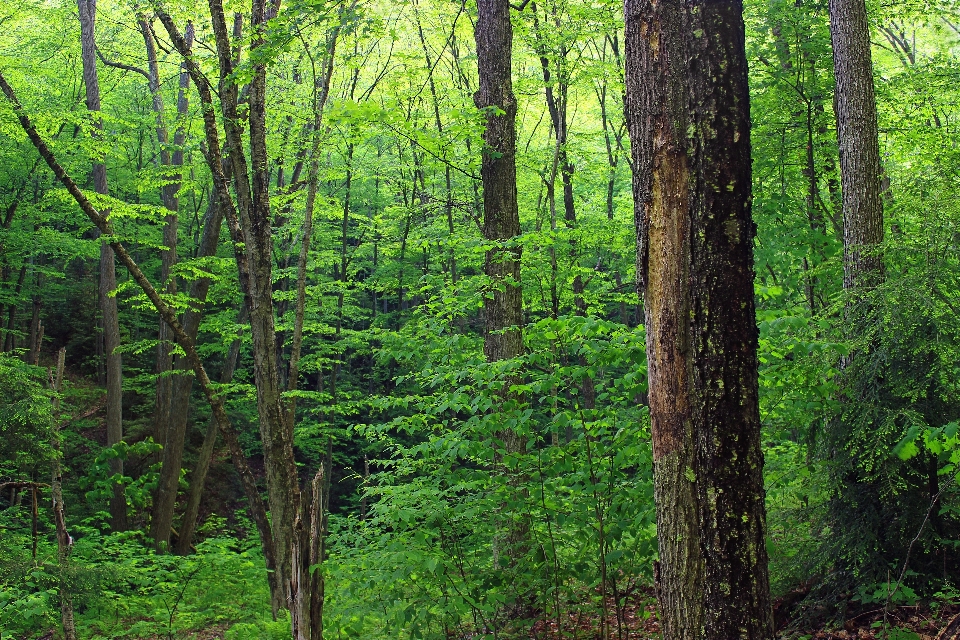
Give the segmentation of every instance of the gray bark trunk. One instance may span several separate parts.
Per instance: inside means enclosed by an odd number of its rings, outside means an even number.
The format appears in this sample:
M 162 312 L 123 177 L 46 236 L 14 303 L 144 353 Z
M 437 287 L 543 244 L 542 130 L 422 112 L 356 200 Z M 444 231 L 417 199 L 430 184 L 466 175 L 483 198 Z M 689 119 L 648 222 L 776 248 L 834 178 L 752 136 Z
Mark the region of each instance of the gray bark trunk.
M 844 288 L 849 290 L 878 284 L 883 278 L 882 258 L 879 251 L 884 235 L 879 143 L 869 24 L 864 0 L 831 0 L 829 6 L 836 84 L 836 109 L 840 163 L 843 220 L 844 272 Z

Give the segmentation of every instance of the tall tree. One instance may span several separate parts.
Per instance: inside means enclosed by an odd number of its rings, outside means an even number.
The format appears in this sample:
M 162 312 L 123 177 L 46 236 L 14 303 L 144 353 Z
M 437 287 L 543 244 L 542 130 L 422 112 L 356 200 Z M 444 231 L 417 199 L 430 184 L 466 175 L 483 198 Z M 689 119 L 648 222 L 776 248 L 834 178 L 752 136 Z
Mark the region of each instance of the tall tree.
M 883 211 L 877 117 L 870 36 L 865 0 L 830 0 L 829 7 L 836 85 L 835 105 L 838 129 L 843 220 L 844 268 L 844 288 L 850 290 L 876 284 L 882 279 L 882 261 L 878 250 L 883 241 Z
M 773 634 L 765 542 L 765 517 L 757 374 L 757 331 L 754 305 L 751 200 L 750 116 L 742 4 L 739 0 L 667 2 L 626 0 L 626 106 L 633 153 L 638 285 L 645 303 L 656 508 L 660 559 L 656 579 L 664 639 L 771 638 Z
M 100 266 L 99 297 L 102 322 L 104 355 L 106 366 L 106 380 L 107 398 L 106 409 L 107 445 L 112 446 L 122 441 L 122 368 L 121 355 L 117 350 L 120 345 L 119 319 L 116 298 L 112 293 L 117 288 L 114 252 L 110 245 L 105 242 L 100 246 Z M 81 30 L 81 52 L 87 107 L 94 119 L 94 134 L 98 136 L 103 127 L 99 114 L 101 105 L 95 38 L 96 0 L 77 0 Z M 115 484 L 110 502 L 111 526 L 114 530 L 124 530 L 127 526 L 126 502 L 122 484 Z M 95 192 L 105 195 L 109 193 L 105 163 L 94 159 L 91 174 Z M 110 459 L 110 470 L 112 475 L 123 475 L 123 462 L 120 457 Z
M 521 328 L 523 320 L 522 291 L 520 284 L 521 249 L 515 243 L 520 231 L 516 176 L 516 124 L 517 104 L 512 87 L 512 56 L 513 36 L 509 0 L 478 0 L 478 17 L 475 27 L 479 77 L 479 87 L 474 97 L 476 106 L 483 111 L 485 118 L 484 145 L 481 168 L 483 191 L 483 238 L 492 245 L 486 252 L 484 267 L 490 289 L 484 300 L 484 353 L 488 362 L 496 362 L 520 356 L 523 349 Z M 501 540 L 494 550 L 504 567 L 510 568 L 524 552 L 529 534 L 524 520 L 511 518 L 501 533 Z M 514 430 L 506 429 L 498 434 L 507 453 L 521 453 L 524 449 L 524 438 Z M 505 402 L 514 396 L 510 380 L 504 382 L 502 396 Z

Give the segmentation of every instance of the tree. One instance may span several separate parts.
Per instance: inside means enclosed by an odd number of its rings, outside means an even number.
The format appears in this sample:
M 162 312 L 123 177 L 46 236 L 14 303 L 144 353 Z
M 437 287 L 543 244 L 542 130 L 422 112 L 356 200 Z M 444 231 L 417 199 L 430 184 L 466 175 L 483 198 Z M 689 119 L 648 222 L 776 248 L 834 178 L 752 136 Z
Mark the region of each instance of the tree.
M 100 249 L 100 274 L 99 295 L 102 323 L 107 395 L 106 421 L 108 447 L 122 441 L 122 363 L 119 351 L 120 341 L 119 317 L 116 298 L 113 292 L 117 288 L 114 251 L 105 241 Z M 95 134 L 103 129 L 99 115 L 100 109 L 100 92 L 96 61 L 95 27 L 96 19 L 96 0 L 77 0 L 80 19 L 82 59 L 87 108 L 93 114 Z M 116 530 L 124 530 L 127 526 L 127 508 L 122 484 L 116 484 L 110 504 L 111 526 Z M 109 191 L 105 163 L 94 160 L 91 176 L 96 193 L 107 195 Z M 111 460 L 111 472 L 115 475 L 123 473 L 123 462 L 119 457 Z
M 742 3 L 736 0 L 670 3 L 630 0 L 625 3 L 626 101 L 633 153 L 638 286 L 645 302 L 650 412 L 652 425 L 655 493 L 660 561 L 655 579 L 664 638 L 771 638 L 773 634 L 765 542 L 765 516 L 757 373 L 757 333 L 754 302 L 752 250 L 750 124 Z
M 865 0 L 830 0 L 829 8 L 836 83 L 836 110 L 840 159 L 844 244 L 844 289 L 851 290 L 878 284 L 882 277 L 882 260 L 878 251 L 884 236 L 877 116 L 870 37 Z
M 513 34 L 508 0 L 478 0 L 478 18 L 475 29 L 480 87 L 475 95 L 475 104 L 484 114 L 486 122 L 481 170 L 483 189 L 483 237 L 492 246 L 486 251 L 484 272 L 488 279 L 489 290 L 484 297 L 484 353 L 488 362 L 493 363 L 515 358 L 522 353 L 523 302 L 520 281 L 520 248 L 515 244 L 520 231 L 516 176 L 516 122 L 517 104 L 512 88 L 512 56 Z M 516 520 L 507 514 L 511 521 L 501 533 L 503 546 L 496 545 L 494 551 L 497 557 L 504 557 L 503 566 L 511 568 L 525 551 L 529 534 L 523 518 Z M 508 427 L 497 434 L 507 454 L 522 453 L 525 449 L 523 436 Z M 516 378 L 509 374 L 499 395 L 505 405 L 517 396 L 510 389 Z

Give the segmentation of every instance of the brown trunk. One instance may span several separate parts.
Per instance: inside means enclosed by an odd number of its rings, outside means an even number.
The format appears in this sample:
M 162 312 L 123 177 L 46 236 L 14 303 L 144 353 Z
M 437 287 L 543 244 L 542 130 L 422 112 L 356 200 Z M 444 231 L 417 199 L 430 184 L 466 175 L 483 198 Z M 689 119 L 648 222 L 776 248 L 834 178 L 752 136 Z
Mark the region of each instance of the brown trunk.
M 206 429 L 205 436 L 198 457 L 198 461 L 193 473 L 190 477 L 190 490 L 188 502 L 181 526 L 176 547 L 176 554 L 185 556 L 190 551 L 199 513 L 199 509 L 206 478 L 212 458 L 218 433 L 216 420 L 211 418 Z M 232 382 L 241 344 L 240 340 L 236 339 L 231 344 L 225 359 L 220 381 L 223 385 Z M 246 321 L 246 307 L 242 308 L 237 324 L 243 325 Z
M 635 213 L 638 241 L 638 281 L 646 306 L 649 400 L 653 437 L 654 476 L 660 560 L 655 574 L 663 636 L 666 640 L 733 639 L 767 639 L 773 636 L 764 533 L 765 519 L 757 380 L 757 333 L 754 307 L 751 202 L 750 124 L 742 4 L 739 0 L 704 3 L 665 3 L 648 0 L 627 0 L 625 5 L 627 118 L 633 144 Z
M 161 471 L 151 527 L 155 547 L 159 552 L 167 549 L 176 502 L 176 489 L 179 479 L 192 376 L 169 376 L 174 364 L 171 352 L 171 336 L 169 328 L 162 320 L 159 327 L 159 340 L 156 369 L 158 374 L 156 397 L 155 438 L 163 446 Z M 166 249 L 161 252 L 161 280 L 168 294 L 176 293 L 177 286 L 172 270 L 177 261 L 178 195 L 181 178 L 179 170 L 183 161 L 182 145 L 185 138 L 185 130 L 180 123 L 174 135 L 174 148 L 171 154 L 160 85 L 159 70 L 152 27 L 143 15 L 138 20 L 147 55 L 149 88 L 153 97 L 152 106 L 155 114 L 160 163 L 163 169 L 173 168 L 173 173 L 165 173 L 161 194 L 162 203 L 169 213 L 165 216 L 163 236 Z M 187 90 L 189 86 L 189 75 L 183 67 L 180 74 L 177 108 L 178 123 L 187 116 L 188 106 Z M 193 41 L 193 26 L 188 23 L 185 35 L 188 45 Z M 213 246 L 199 252 L 201 256 L 211 255 L 217 246 L 214 238 Z M 219 235 L 220 219 L 216 223 L 216 235 Z
M 836 82 L 836 109 L 840 163 L 843 222 L 844 270 L 844 288 L 848 290 L 877 285 L 883 278 L 882 258 L 879 251 L 884 235 L 878 131 L 869 26 L 864 0 L 830 0 L 829 7 Z
M 254 0 L 252 7 L 251 57 L 255 59 L 249 94 L 250 199 L 248 206 L 240 206 L 248 274 L 247 304 L 250 310 L 251 331 L 259 424 L 263 448 L 273 535 L 276 547 L 277 575 L 285 600 L 289 603 L 294 522 L 300 508 L 300 491 L 293 450 L 293 426 L 285 421 L 276 348 L 272 272 L 273 261 L 269 190 L 269 173 L 266 143 L 266 63 L 256 50 L 264 44 L 265 0 Z M 231 158 L 234 162 L 234 180 L 237 194 L 243 194 L 247 181 L 246 168 L 241 174 L 236 163 L 242 158 L 240 131 L 232 131 Z M 223 84 L 232 83 L 232 79 L 222 76 Z
M 156 13 L 186 65 L 200 95 L 207 149 L 206 158 L 212 174 L 218 206 L 222 208 L 233 242 L 240 282 L 251 317 L 251 332 L 254 339 L 254 359 L 260 421 L 271 506 L 283 501 L 278 509 L 273 509 L 272 526 L 267 522 L 256 487 L 221 403 L 206 379 L 202 387 L 215 412 L 219 428 L 224 435 L 250 501 L 252 514 L 258 526 L 269 573 L 272 605 L 275 611 L 284 606 L 288 599 L 290 562 L 289 553 L 292 528 L 291 508 L 295 508 L 298 501 L 297 491 L 288 491 L 291 485 L 297 489 L 295 467 L 292 457 L 292 445 L 283 428 L 277 375 L 272 296 L 268 282 L 272 265 L 268 247 L 257 246 L 252 239 L 269 241 L 270 225 L 261 208 L 255 230 L 252 221 L 252 197 L 242 141 L 241 122 L 237 113 L 238 89 L 231 79 L 234 61 L 222 5 L 216 0 L 210 0 L 209 4 L 220 69 L 219 92 L 226 142 L 222 151 L 211 85 L 194 60 L 192 50 L 168 14 L 158 9 Z M 202 368 L 202 363 L 187 350 L 189 361 L 195 372 Z M 261 144 L 254 156 L 258 164 L 265 160 L 265 151 Z M 250 103 L 263 107 L 260 87 Z M 262 120 L 258 115 L 255 129 L 260 136 L 265 133 Z M 262 3 L 256 15 L 258 28 L 264 17 Z M 166 322 L 182 331 L 179 323 L 162 314 Z M 235 189 L 237 207 L 231 193 L 231 179 Z M 151 299 L 158 308 L 165 307 L 161 300 Z M 251 264 L 261 270 L 254 278 Z M 247 260 L 255 250 L 259 260 Z M 223 160 L 229 161 L 230 171 L 226 170 Z M 282 531 L 289 517 L 289 527 Z
M 122 370 L 121 355 L 117 350 L 120 344 L 119 320 L 116 297 L 112 293 L 117 289 L 114 253 L 109 244 L 102 242 L 100 257 L 99 299 L 103 328 L 103 338 L 106 378 L 107 403 L 106 408 L 107 447 L 118 444 L 122 439 Z M 87 107 L 94 117 L 94 135 L 98 137 L 103 124 L 99 117 L 100 105 L 100 93 L 96 63 L 95 25 L 96 17 L 96 0 L 77 0 L 81 29 L 81 52 Z M 123 484 L 115 484 L 110 503 L 110 527 L 117 532 L 127 528 L 127 513 Z M 105 164 L 94 161 L 92 169 L 92 176 L 95 192 L 105 195 L 109 193 Z M 112 475 L 123 474 L 123 463 L 121 458 L 111 458 L 110 469 Z
M 488 362 L 507 360 L 520 356 L 523 350 L 522 333 L 523 317 L 520 272 L 521 249 L 515 243 L 520 231 L 516 178 L 516 122 L 517 104 L 512 89 L 512 54 L 513 34 L 508 0 L 478 0 L 478 16 L 475 28 L 480 86 L 474 96 L 475 104 L 484 114 L 486 122 L 481 170 L 483 189 L 483 238 L 492 245 L 486 252 L 485 273 L 490 280 L 490 290 L 484 298 L 484 352 Z M 494 547 L 495 562 L 509 571 L 514 571 L 529 546 L 529 526 L 524 516 L 506 511 Z M 507 453 L 524 453 L 524 437 L 507 428 L 497 434 Z M 502 399 L 504 404 L 517 399 L 509 390 L 513 381 L 504 380 Z M 512 615 L 522 615 L 526 596 L 522 594 Z
M 185 68 L 181 68 L 177 106 L 178 125 L 174 137 L 172 155 L 169 146 L 169 136 L 164 114 L 164 105 L 160 87 L 159 70 L 152 26 L 142 14 L 137 18 L 147 55 L 148 83 L 152 96 L 152 105 L 156 118 L 156 130 L 161 168 L 175 167 L 175 174 L 164 174 L 165 183 L 161 189 L 161 201 L 169 213 L 164 220 L 163 238 L 166 249 L 161 252 L 161 281 L 168 294 L 176 293 L 176 281 L 171 276 L 172 269 L 177 261 L 177 236 L 179 200 L 177 194 L 180 188 L 181 177 L 179 170 L 183 162 L 182 146 L 185 140 L 185 130 L 181 122 L 188 114 L 188 99 L 189 75 Z M 157 379 L 154 424 L 154 440 L 165 447 L 170 424 L 170 414 L 173 403 L 173 380 L 167 373 L 172 369 L 171 336 L 168 327 L 161 320 L 159 327 L 156 367 Z M 188 23 L 185 36 L 189 45 L 193 41 L 193 26 Z
M 60 598 L 62 627 L 65 640 L 76 640 L 77 636 L 74 619 L 72 596 L 66 576 L 69 572 L 69 558 L 73 541 L 67 530 L 64 513 L 62 490 L 62 476 L 60 462 L 59 403 L 59 395 L 62 385 L 65 357 L 65 348 L 61 348 L 58 353 L 55 372 L 51 380 L 52 391 L 56 394 L 53 400 L 55 425 L 52 444 L 55 454 L 52 458 L 51 494 L 58 548 L 58 587 Z
M 189 411 L 190 398 L 195 377 L 186 374 L 191 368 L 190 362 L 179 356 L 174 363 L 174 370 L 182 372 L 172 377 L 172 398 L 166 442 L 162 454 L 162 466 L 155 501 L 151 532 L 155 548 L 159 553 L 168 550 L 173 518 L 175 511 Z M 190 290 L 192 305 L 182 316 L 183 328 L 191 343 L 195 343 L 203 313 L 203 307 L 210 284 L 210 278 L 201 278 L 194 282 Z M 211 199 L 205 219 L 203 232 L 197 257 L 208 257 L 215 254 L 222 224 L 222 209 L 216 199 Z

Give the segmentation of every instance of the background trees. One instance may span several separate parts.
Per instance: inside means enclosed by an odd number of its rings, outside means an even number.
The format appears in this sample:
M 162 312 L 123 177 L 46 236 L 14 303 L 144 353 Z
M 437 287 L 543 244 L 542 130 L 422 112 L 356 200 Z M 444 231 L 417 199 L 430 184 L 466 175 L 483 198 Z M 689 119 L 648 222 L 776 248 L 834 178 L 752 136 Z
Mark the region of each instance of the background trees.
M 123 360 L 123 442 L 107 443 L 98 338 L 98 244 L 90 223 L 32 148 L 6 102 L 0 111 L 0 327 L 11 396 L 46 407 L 45 369 L 65 345 L 67 364 L 61 400 L 66 521 L 75 541 L 69 574 L 81 638 L 112 628 L 144 634 L 203 628 L 216 616 L 236 623 L 237 637 L 288 629 L 282 579 L 270 599 L 265 579 L 274 529 L 294 543 L 311 525 L 308 493 L 325 495 L 326 551 L 308 549 L 298 565 L 323 595 L 327 635 L 379 637 L 508 632 L 510 613 L 526 597 L 555 628 L 592 618 L 612 636 L 624 636 L 656 553 L 644 318 L 634 288 L 636 252 L 623 94 L 624 38 L 620 4 L 569 0 L 518 4 L 508 13 L 515 39 L 510 70 L 515 106 L 516 214 L 503 234 L 484 233 L 490 165 L 506 162 L 509 150 L 486 139 L 509 112 L 498 100 L 475 102 L 480 80 L 472 3 L 283 3 L 272 19 L 273 3 L 202 6 L 176 2 L 132 8 L 100 0 L 95 27 L 102 135 L 86 107 L 78 4 L 52 3 L 0 9 L 0 68 L 51 150 L 97 208 L 109 211 L 114 234 L 188 335 L 183 344 L 158 331 L 157 313 L 125 268 L 117 269 L 118 332 Z M 870 291 L 871 322 L 844 324 L 843 261 L 844 219 L 828 4 L 746 2 L 746 47 L 750 65 L 760 406 L 774 597 L 843 564 L 844 578 L 817 596 L 836 610 L 883 596 L 887 570 L 900 570 L 910 540 L 921 530 L 898 598 L 946 593 L 956 565 L 955 388 L 957 280 L 954 181 L 956 26 L 951 7 L 870 8 L 886 229 L 882 252 L 886 278 Z M 26 634 L 55 623 L 55 538 L 46 489 L 39 487 L 37 559 L 33 559 L 32 492 L 0 488 L 4 546 L 2 627 Z M 827 468 L 844 459 L 877 489 L 885 542 L 857 548 L 857 501 L 843 522 L 830 507 L 843 485 Z M 5 440 L 0 482 L 48 482 L 52 451 L 17 436 Z M 516 561 L 530 581 L 519 584 L 493 551 L 504 521 L 507 513 L 527 530 Z M 109 497 L 124 489 L 129 533 L 110 533 Z M 167 436 L 166 389 L 179 387 L 169 406 L 183 427 L 182 459 Z M 191 342 L 213 385 L 185 376 Z M 46 427 L 13 413 L 4 434 Z M 89 170 L 104 165 L 111 193 L 97 194 Z M 488 327 L 491 309 L 509 295 L 511 315 Z M 851 352 L 851 370 L 841 394 L 838 364 Z M 842 456 L 827 436 L 844 429 Z M 175 549 L 185 557 L 148 553 L 149 546 Z M 510 346 L 490 358 L 484 343 Z

